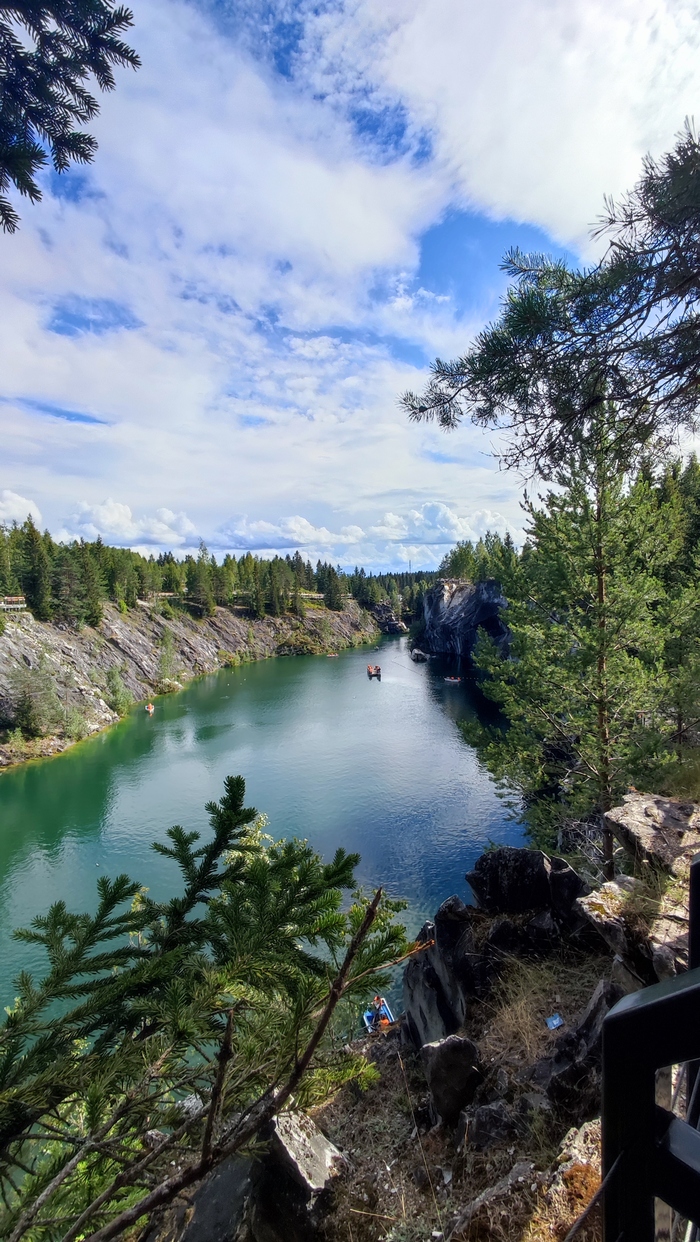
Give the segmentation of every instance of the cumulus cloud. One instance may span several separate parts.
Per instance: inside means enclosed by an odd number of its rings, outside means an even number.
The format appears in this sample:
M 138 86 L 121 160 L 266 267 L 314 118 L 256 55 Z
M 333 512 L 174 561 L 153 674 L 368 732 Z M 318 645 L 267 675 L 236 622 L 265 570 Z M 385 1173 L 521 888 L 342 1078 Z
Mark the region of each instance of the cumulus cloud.
M 37 526 L 42 524 L 42 517 L 39 509 L 34 502 L 8 489 L 0 489 L 0 523 L 23 522 L 30 515 Z
M 101 536 L 104 542 L 121 546 L 141 546 L 165 548 L 180 548 L 198 544 L 198 538 L 195 527 L 184 512 L 175 513 L 166 508 L 158 508 L 154 514 L 136 518 L 127 504 L 114 501 L 110 498 L 102 503 L 91 505 L 83 501 L 75 513 L 69 518 L 61 534 L 63 538 L 84 538 L 91 541 Z
M 469 303 L 431 288 L 419 265 L 422 236 L 455 207 L 533 224 L 581 247 L 604 194 L 634 182 L 644 150 L 662 151 L 700 96 L 700 22 L 692 0 L 456 0 L 240 0 L 233 16 L 174 0 L 141 0 L 132 39 L 144 62 L 138 74 L 121 74 L 94 125 L 100 146 L 95 165 L 64 178 L 46 177 L 43 203 L 21 203 L 22 230 L 4 245 L 0 287 L 4 313 L 0 349 L 3 486 L 35 495 L 52 530 L 155 548 L 196 546 L 198 532 L 215 547 L 308 548 L 328 559 L 433 563 L 450 541 L 518 527 L 518 480 L 494 472 L 488 435 L 467 426 L 448 443 L 432 428 L 409 426 L 395 403 L 398 392 L 421 386 L 430 357 L 456 355 L 482 323 Z M 297 31 L 281 75 L 253 32 L 273 32 L 277 18 L 284 38 Z M 483 284 L 489 296 L 500 287 L 495 258 Z
M 215 546 L 234 551 L 248 550 L 263 554 L 283 553 L 298 549 L 313 561 L 329 559 L 344 565 L 362 564 L 369 568 L 406 567 L 410 560 L 415 567 L 434 568 L 447 550 L 460 540 L 476 540 L 488 530 L 511 534 L 518 543 L 522 540 L 522 532 L 498 512 L 483 510 L 462 517 L 442 502 L 428 502 L 401 515 L 388 511 L 377 524 L 364 528 L 356 524 L 341 526 L 335 530 L 316 525 L 298 514 L 275 521 L 255 521 L 244 517 L 224 525 L 217 534 Z
M 360 102 L 378 117 L 400 105 L 406 117 L 406 142 L 420 143 L 429 135 L 433 158 L 464 203 L 506 217 L 538 223 L 558 237 L 584 243 L 590 223 L 600 215 L 603 193 L 621 192 L 637 178 L 642 156 L 649 150 L 657 154 L 667 148 L 686 115 L 695 113 L 700 89 L 700 24 L 695 0 L 495 0 L 487 6 L 473 0 L 345 0 L 337 10 L 316 9 L 307 24 L 305 41 L 299 53 L 299 69 L 316 91 L 326 93 L 340 109 L 357 109 Z

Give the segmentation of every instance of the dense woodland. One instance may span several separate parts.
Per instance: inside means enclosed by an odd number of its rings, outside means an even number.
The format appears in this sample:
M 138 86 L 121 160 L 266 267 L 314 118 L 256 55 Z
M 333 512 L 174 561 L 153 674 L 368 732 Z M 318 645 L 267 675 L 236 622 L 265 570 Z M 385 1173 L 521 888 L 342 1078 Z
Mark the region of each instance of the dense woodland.
M 103 602 L 111 599 L 123 612 L 136 606 L 137 600 L 159 598 L 162 611 L 181 605 L 200 616 L 212 615 L 216 606 L 243 606 L 253 617 L 278 616 L 288 612 L 304 616 L 304 594 L 321 594 L 326 607 L 339 612 L 348 593 L 367 609 L 387 599 L 411 617 L 418 611 L 423 592 L 436 574 L 370 574 L 359 568 L 348 574 L 328 563 L 317 561 L 315 568 L 298 553 L 265 559 L 246 553 L 238 559 L 227 553 L 219 562 L 202 543 L 197 556 L 188 555 L 179 560 L 170 552 L 147 557 L 129 549 L 107 546 L 99 539 L 93 542 L 56 543 L 47 530 L 42 534 L 29 516 L 22 525 L 0 526 L 0 596 L 23 593 L 35 619 L 71 626 L 100 624 Z

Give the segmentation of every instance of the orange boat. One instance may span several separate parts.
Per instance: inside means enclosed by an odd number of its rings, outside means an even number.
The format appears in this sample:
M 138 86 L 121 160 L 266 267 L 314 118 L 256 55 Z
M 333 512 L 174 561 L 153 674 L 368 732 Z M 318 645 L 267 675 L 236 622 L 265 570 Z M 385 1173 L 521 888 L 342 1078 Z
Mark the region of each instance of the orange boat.
M 148 703 L 145 707 L 145 711 L 151 716 L 154 712 L 154 706 L 152 703 Z

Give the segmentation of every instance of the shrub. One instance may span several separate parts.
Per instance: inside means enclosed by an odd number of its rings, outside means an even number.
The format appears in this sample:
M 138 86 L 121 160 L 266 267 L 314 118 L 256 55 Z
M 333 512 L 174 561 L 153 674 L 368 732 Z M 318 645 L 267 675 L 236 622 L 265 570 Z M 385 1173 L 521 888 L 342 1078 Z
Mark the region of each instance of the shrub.
M 133 701 L 133 697 L 131 693 L 123 683 L 119 670 L 114 666 L 108 670 L 106 678 L 107 686 L 107 702 L 111 709 L 121 716 L 126 714 Z
M 64 732 L 67 737 L 74 741 L 83 740 L 89 733 L 87 722 L 84 715 L 78 707 L 73 706 L 66 709 L 64 719 Z
M 50 732 L 59 728 L 63 722 L 63 711 L 57 695 L 54 681 L 42 656 L 38 665 L 30 668 L 19 664 L 11 676 L 14 722 L 25 737 L 34 737 L 43 736 Z

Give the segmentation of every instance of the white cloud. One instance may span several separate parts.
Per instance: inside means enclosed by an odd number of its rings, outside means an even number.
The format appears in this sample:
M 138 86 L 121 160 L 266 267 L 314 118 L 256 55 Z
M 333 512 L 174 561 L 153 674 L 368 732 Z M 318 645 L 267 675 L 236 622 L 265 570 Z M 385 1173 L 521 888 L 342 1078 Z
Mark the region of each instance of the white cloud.
M 700 93 L 700 21 L 696 0 L 493 0 L 488 6 L 475 0 L 348 0 L 337 9 L 320 13 L 309 25 L 305 49 L 307 78 L 317 91 L 326 90 L 342 109 L 367 98 L 376 107 L 403 104 L 414 136 L 423 129 L 430 135 L 437 164 L 463 202 L 505 217 L 534 222 L 567 241 L 585 242 L 589 224 L 601 213 L 603 193 L 626 190 L 638 175 L 642 156 L 649 150 L 657 154 L 668 148 L 687 114 L 695 114 Z
M 136 518 L 127 504 L 116 502 L 110 498 L 102 503 L 91 505 L 82 501 L 75 513 L 66 521 L 65 528 L 58 536 L 63 539 L 82 538 L 93 541 L 100 535 L 104 542 L 124 546 L 141 546 L 176 549 L 186 546 L 196 546 L 198 541 L 195 527 L 184 512 L 175 513 L 166 508 L 158 508 L 154 514 Z
M 14 521 L 22 524 L 29 515 L 39 527 L 42 522 L 42 516 L 36 504 L 31 500 L 27 499 L 8 489 L 0 489 L 0 523 L 10 523 Z
M 576 244 L 608 192 L 633 183 L 644 150 L 663 151 L 700 94 L 700 19 L 691 0 L 354 0 L 319 6 L 300 0 L 290 9 L 308 23 L 295 78 L 283 81 L 183 0 L 140 0 L 132 38 L 144 61 L 138 74 L 122 73 L 95 126 L 101 148 L 86 178 L 91 194 L 75 202 L 48 194 L 36 207 L 22 202 L 22 231 L 2 243 L 0 373 L 4 497 L 30 492 L 54 531 L 152 547 L 195 547 L 200 532 L 214 547 L 235 536 L 243 546 L 306 547 L 325 558 L 433 564 L 451 540 L 477 537 L 485 528 L 518 530 L 518 479 L 493 471 L 489 436 L 467 427 L 452 438 L 408 423 L 396 404 L 397 393 L 423 383 L 422 357 L 458 354 L 481 322 L 462 318 L 453 298 L 416 286 L 420 234 L 452 207 L 468 207 L 537 224 Z M 79 299 L 108 301 L 124 311 L 122 328 L 65 335 L 50 330 L 56 304 L 80 305 Z M 362 108 L 405 116 L 405 152 L 356 132 L 354 118 Z M 433 154 L 414 158 L 427 133 Z
M 369 568 L 406 567 L 410 560 L 415 567 L 435 568 L 448 549 L 460 540 L 476 540 L 488 530 L 511 534 L 520 543 L 523 533 L 499 513 L 483 509 L 463 517 L 441 502 L 429 502 L 402 515 L 387 511 L 379 523 L 365 529 L 357 524 L 341 526 L 335 530 L 315 525 L 304 517 L 297 515 L 272 521 L 253 521 L 243 518 L 226 523 L 218 533 L 215 546 L 232 551 L 248 550 L 268 555 L 299 550 L 312 561 L 329 559 L 345 565 L 359 563 Z

